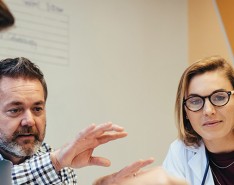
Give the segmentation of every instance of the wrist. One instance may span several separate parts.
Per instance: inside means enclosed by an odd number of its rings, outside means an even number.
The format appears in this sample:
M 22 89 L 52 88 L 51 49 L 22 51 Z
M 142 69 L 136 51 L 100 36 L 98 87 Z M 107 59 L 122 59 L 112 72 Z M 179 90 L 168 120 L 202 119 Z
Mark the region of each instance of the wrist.
M 92 185 L 116 185 L 114 182 L 114 178 L 112 173 L 111 175 L 109 175 L 101 177 L 95 181 Z
M 50 157 L 53 167 L 55 168 L 56 172 L 59 172 L 62 168 L 56 157 L 55 153 L 53 152 L 50 153 Z

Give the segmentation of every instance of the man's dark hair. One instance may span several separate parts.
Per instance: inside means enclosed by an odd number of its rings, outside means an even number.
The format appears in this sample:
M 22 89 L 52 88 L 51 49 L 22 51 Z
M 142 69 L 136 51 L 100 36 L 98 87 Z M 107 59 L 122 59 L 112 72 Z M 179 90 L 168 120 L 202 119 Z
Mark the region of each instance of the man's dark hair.
M 38 79 L 41 83 L 43 87 L 45 100 L 47 99 L 47 93 L 48 95 L 47 86 L 44 77 L 43 73 L 42 72 L 37 65 L 36 65 L 29 60 L 23 57 L 18 57 L 20 58 L 8 58 L 0 61 L 0 81 L 2 77 L 17 78 L 34 79 Z

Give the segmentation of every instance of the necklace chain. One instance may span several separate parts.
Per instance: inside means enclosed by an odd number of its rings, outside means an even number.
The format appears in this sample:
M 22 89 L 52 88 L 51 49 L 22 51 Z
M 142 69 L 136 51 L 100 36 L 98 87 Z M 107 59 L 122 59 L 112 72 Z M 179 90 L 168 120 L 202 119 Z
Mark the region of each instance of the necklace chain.
M 221 166 L 217 165 L 214 161 L 210 159 L 211 162 L 217 167 L 221 169 L 225 169 L 233 165 L 234 163 L 234 161 L 228 165 L 226 166 Z M 221 183 L 219 181 L 212 168 L 211 169 L 212 173 L 214 176 L 219 185 L 221 185 Z
M 217 165 L 214 161 L 210 159 L 213 164 L 217 167 L 221 169 L 225 169 L 233 165 L 234 163 L 234 161 L 228 165 L 226 166 L 221 166 Z
M 212 168 L 211 169 L 212 173 L 214 176 L 219 185 L 221 185 L 221 183 L 219 181 Z M 212 162 L 213 162 L 213 161 L 212 160 Z

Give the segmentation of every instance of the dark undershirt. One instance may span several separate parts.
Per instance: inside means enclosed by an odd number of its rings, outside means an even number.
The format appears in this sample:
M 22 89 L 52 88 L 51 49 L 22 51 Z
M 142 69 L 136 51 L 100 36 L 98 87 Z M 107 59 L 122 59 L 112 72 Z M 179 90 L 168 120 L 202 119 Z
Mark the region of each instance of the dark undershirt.
M 208 151 L 210 166 L 214 181 L 215 185 L 234 185 L 234 150 L 233 152 L 225 153 L 220 153 L 218 154 L 212 153 Z M 220 168 L 215 165 L 217 165 L 221 167 L 225 167 L 227 168 Z M 227 167 L 228 165 L 230 167 Z

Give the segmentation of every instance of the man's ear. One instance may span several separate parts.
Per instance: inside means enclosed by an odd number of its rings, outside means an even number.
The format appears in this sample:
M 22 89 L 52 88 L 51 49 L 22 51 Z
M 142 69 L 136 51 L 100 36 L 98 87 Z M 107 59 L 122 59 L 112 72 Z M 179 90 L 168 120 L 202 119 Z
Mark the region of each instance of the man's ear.
M 0 29 L 5 28 L 14 24 L 14 18 L 12 14 L 6 5 L 2 0 L 0 0 Z

